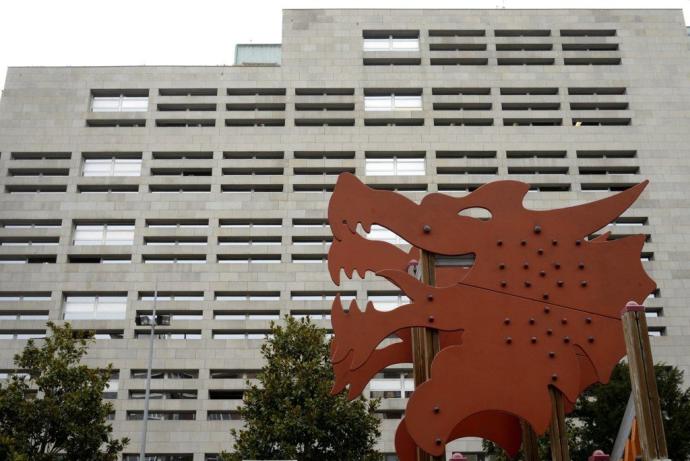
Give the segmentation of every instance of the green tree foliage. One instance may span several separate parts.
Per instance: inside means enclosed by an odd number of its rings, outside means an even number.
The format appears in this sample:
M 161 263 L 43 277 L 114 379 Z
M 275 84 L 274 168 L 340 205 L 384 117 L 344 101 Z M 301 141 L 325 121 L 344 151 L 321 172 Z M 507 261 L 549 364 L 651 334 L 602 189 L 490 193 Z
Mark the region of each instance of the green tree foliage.
M 614 368 L 610 382 L 605 385 L 598 384 L 591 387 L 578 399 L 574 411 L 565 419 L 568 427 L 570 453 L 573 460 L 586 460 L 594 450 L 599 449 L 610 452 L 613 446 L 631 390 L 629 370 L 627 364 L 621 363 Z M 675 367 L 657 364 L 655 370 L 660 398 L 665 431 L 670 459 L 677 461 L 690 461 L 690 388 L 683 390 L 683 372 Z M 484 448 L 497 460 L 508 460 L 501 449 L 489 441 L 484 441 Z M 550 459 L 548 434 L 539 438 L 540 459 Z M 521 452 L 517 459 L 524 459 Z
M 31 339 L 22 353 L 14 356 L 14 364 L 18 372 L 13 374 L 7 384 L 0 386 L 0 458 L 15 461 L 51 461 L 59 459 L 68 459 L 72 461 L 115 461 L 127 443 L 127 439 L 112 439 L 112 426 L 107 423 L 108 414 L 113 411 L 112 403 L 102 401 L 102 394 L 112 373 L 111 366 L 103 369 L 96 369 L 80 364 L 81 358 L 86 355 L 88 345 L 93 335 L 75 332 L 68 323 L 62 328 L 49 321 L 50 335 L 38 345 Z
M 287 315 L 284 326 L 272 324 L 271 336 L 261 348 L 266 364 L 258 375 L 259 384 L 251 384 L 244 395 L 244 404 L 239 411 L 246 424 L 243 429 L 230 431 L 235 438 L 233 454 L 224 455 L 226 460 L 259 459 L 265 460 L 292 459 L 303 461 L 356 461 L 380 459 L 380 455 L 373 448 L 380 434 L 379 419 L 373 414 L 378 404 L 377 400 L 368 401 L 361 397 L 349 403 L 344 394 L 330 396 L 334 378 L 329 357 L 329 347 L 324 330 L 318 328 L 307 319 L 296 320 Z
M 573 435 L 576 439 L 576 449 L 573 453 L 573 459 L 583 459 L 595 449 L 599 448 L 609 452 L 614 443 L 631 389 L 629 371 L 627 364 L 619 364 L 613 371 L 609 385 L 593 385 L 578 402 L 571 416 L 580 422 L 575 429 Z M 657 364 L 655 370 L 669 455 L 674 461 L 685 461 L 690 459 L 690 388 L 683 390 L 683 372 L 675 367 Z

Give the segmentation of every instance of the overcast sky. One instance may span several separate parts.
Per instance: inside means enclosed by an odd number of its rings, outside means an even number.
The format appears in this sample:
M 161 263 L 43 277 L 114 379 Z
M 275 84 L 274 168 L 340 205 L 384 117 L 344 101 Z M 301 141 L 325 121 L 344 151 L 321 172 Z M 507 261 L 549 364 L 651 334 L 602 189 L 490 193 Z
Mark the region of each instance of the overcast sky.
M 286 8 L 539 8 L 546 7 L 575 8 L 684 8 L 686 23 L 690 22 L 690 0 L 435 0 L 160 0 L 0 0 L 0 88 L 4 87 L 7 66 L 122 65 L 216 65 L 233 64 L 235 43 L 279 43 L 281 39 L 281 9 Z

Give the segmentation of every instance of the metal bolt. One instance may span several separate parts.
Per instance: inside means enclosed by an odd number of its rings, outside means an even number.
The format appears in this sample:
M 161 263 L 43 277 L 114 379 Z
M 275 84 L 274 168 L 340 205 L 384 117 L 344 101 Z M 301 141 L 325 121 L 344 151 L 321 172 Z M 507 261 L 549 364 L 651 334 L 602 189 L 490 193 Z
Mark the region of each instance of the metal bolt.
M 434 406 L 433 408 L 433 412 L 437 414 L 440 412 L 440 407 L 438 406 Z
M 535 324 L 535 320 L 534 318 L 530 318 L 529 320 L 529 324 L 531 324 L 531 325 Z
M 544 310 L 545 313 L 549 313 L 550 311 L 550 307 L 548 306 L 544 306 L 543 310 Z
M 423 232 L 427 234 L 431 232 L 431 226 L 426 224 L 423 227 Z
M 436 438 L 435 440 L 435 444 L 437 445 L 441 445 L 442 443 L 442 439 L 440 438 Z
M 427 300 L 429 301 L 433 301 L 434 299 L 434 298 L 433 294 L 428 294 L 427 296 Z
M 531 341 L 532 343 L 536 343 L 537 341 L 537 337 L 533 337 L 535 336 L 531 337 Z
M 510 318 L 505 318 L 504 320 L 504 324 L 509 325 L 511 322 Z
M 570 342 L 570 338 L 567 336 L 563 338 L 564 343 L 568 343 Z
M 554 353 L 556 352 L 550 351 L 548 354 L 548 355 L 550 358 L 554 358 L 556 354 Z
M 537 251 L 537 252 L 539 255 L 543 255 L 544 251 L 543 249 L 539 248 Z
M 580 283 L 582 287 L 586 287 L 587 285 L 587 281 L 585 280 L 581 281 Z
M 583 262 L 579 262 L 578 264 L 578 268 L 582 270 L 583 268 L 584 270 L 585 266 Z
M 499 265 L 499 269 L 504 270 L 506 266 L 504 263 L 500 263 Z
M 434 316 L 429 316 L 428 318 L 428 322 L 431 323 L 433 323 L 435 319 L 434 320 Z
M 558 241 L 556 240 L 552 240 L 552 244 L 553 246 L 557 246 L 558 245 Z
M 561 287 L 565 284 L 564 283 L 562 280 L 558 280 L 557 283 L 558 286 Z
M 565 325 L 566 323 L 567 325 L 567 318 L 562 318 L 561 321 L 561 323 Z
M 581 240 L 576 240 L 575 243 L 576 246 L 580 246 L 581 244 Z
M 506 337 L 505 341 L 507 344 L 511 344 L 512 342 L 512 338 L 510 337 Z
M 503 241 L 502 240 L 498 240 L 497 242 L 497 246 L 501 246 L 503 245 Z
M 534 228 L 534 233 L 536 234 L 540 234 L 542 229 L 541 230 L 541 226 L 537 225 L 535 225 Z
M 552 329 L 547 329 L 547 331 L 546 332 L 548 336 L 551 336 L 553 333 Z
M 505 287 L 507 284 L 508 283 L 504 280 L 503 279 L 500 283 L 502 287 Z
M 527 242 L 526 240 L 522 240 L 521 243 L 522 246 L 526 246 Z
M 587 324 L 591 324 L 592 323 L 592 319 L 591 317 L 587 317 L 586 316 L 585 321 Z
M 591 337 L 588 337 L 588 341 L 589 343 L 593 343 L 595 339 L 593 336 L 589 336 Z
M 557 381 L 558 378 L 557 374 L 553 374 L 551 378 L 553 382 L 554 381 Z
M 539 274 L 541 277 L 545 277 L 546 276 L 546 272 L 542 270 L 542 271 L 539 272 Z
M 525 287 L 529 287 L 531 286 L 531 282 L 529 281 L 525 281 L 524 283 Z
M 523 268 L 526 269 L 530 268 L 529 267 L 529 266 L 528 262 L 524 262 L 523 264 Z
M 561 266 L 560 263 L 556 262 L 554 264 L 555 269 L 560 269 Z
M 542 296 L 542 297 L 544 300 L 548 300 L 549 299 L 549 295 L 548 293 L 544 293 Z

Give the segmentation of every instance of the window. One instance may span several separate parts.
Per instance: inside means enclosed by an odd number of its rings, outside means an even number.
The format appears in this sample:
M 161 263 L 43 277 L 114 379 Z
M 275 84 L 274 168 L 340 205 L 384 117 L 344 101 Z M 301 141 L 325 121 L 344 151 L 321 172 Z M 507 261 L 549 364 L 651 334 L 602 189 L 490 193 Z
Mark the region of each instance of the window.
M 277 236 L 273 237 L 218 237 L 218 245 L 233 246 L 258 246 L 256 245 L 264 246 L 268 245 L 273 246 L 277 246 L 281 245 L 281 236 Z
M 407 296 L 394 292 L 390 293 L 382 292 L 368 292 L 368 300 L 372 302 L 375 308 L 380 311 L 388 311 L 393 310 L 404 304 L 408 304 L 410 300 Z
M 48 311 L 0 311 L 0 320 L 48 320 Z
M 51 292 L 0 292 L 0 302 L 19 302 L 42 301 L 51 301 Z
M 269 331 L 253 331 L 249 332 L 245 331 L 233 331 L 213 330 L 213 339 L 232 340 L 264 340 L 268 338 L 270 334 Z
M 179 420 L 195 420 L 196 412 L 194 411 L 160 411 L 150 411 L 148 415 L 149 421 L 153 420 L 156 421 Z M 137 411 L 127 411 L 127 420 L 143 420 L 143 411 L 135 410 Z M 159 458 L 161 457 L 153 458 L 160 460 L 165 459 L 174 460 L 183 459 L 191 461 L 192 459 L 191 454 L 188 458 L 175 458 L 171 457 L 167 458 Z M 146 459 L 151 459 L 148 455 Z M 134 459 L 138 460 L 138 456 Z M 125 458 L 129 460 L 130 458 Z
M 207 261 L 205 255 L 168 255 L 170 256 L 162 255 L 143 255 L 142 259 L 145 264 L 205 264 Z
M 280 315 L 279 311 L 214 311 L 214 319 L 219 320 L 237 320 L 241 321 L 254 320 L 280 320 Z
M 210 379 L 256 379 L 258 375 L 259 371 L 257 370 L 215 369 L 210 369 Z
M 26 237 L 4 237 L 0 239 L 0 246 L 54 246 L 58 245 L 59 239 L 58 237 L 34 237 L 30 238 Z
M 46 336 L 45 330 L 0 330 L 0 340 L 17 340 L 40 339 L 45 338 Z
M 215 292 L 215 299 L 218 301 L 276 301 L 280 300 L 280 292 L 222 292 Z
M 309 318 L 312 320 L 330 320 L 331 316 L 330 311 L 316 310 L 292 310 L 290 314 L 293 317 L 297 319 Z
M 424 158 L 408 158 L 404 157 L 372 158 L 367 157 L 366 160 L 366 175 L 391 176 L 416 176 L 425 174 L 425 163 Z
M 218 255 L 217 258 L 218 263 L 223 264 L 279 264 L 281 261 L 281 255 L 278 254 L 274 255 L 231 255 Z
M 87 264 L 127 264 L 131 263 L 131 255 L 68 255 L 68 263 Z
M 323 292 L 307 292 L 297 291 L 291 293 L 291 301 L 331 301 L 335 299 L 338 294 L 340 294 L 341 301 L 348 302 L 356 298 L 356 292 L 352 291 L 348 292 L 337 292 L 333 291 Z
M 241 416 L 240 416 L 239 412 L 226 410 L 221 411 L 209 410 L 207 413 L 207 420 L 212 421 L 220 421 L 237 420 L 241 420 Z
M 121 224 L 77 224 L 75 228 L 73 244 L 76 245 L 132 245 L 134 238 L 134 224 Z
M 145 456 L 145 461 L 193 461 L 193 454 L 151 454 L 147 453 Z M 123 461 L 140 461 L 140 454 L 125 454 L 123 457 Z M 143 419 L 143 412 L 139 412 L 141 413 L 138 418 L 139 420 Z M 149 413 L 149 420 L 153 419 L 155 418 L 151 418 L 151 413 Z M 129 411 L 128 416 L 129 420 L 129 413 L 134 413 Z M 189 419 L 187 418 L 178 418 L 181 419 Z M 130 418 L 133 419 L 138 419 L 136 418 Z
M 92 112 L 144 112 L 148 110 L 148 90 L 114 91 L 92 90 L 91 109 Z
M 363 51 L 368 52 L 419 52 L 419 31 L 410 30 L 412 31 L 363 31 Z
M 364 105 L 365 111 L 401 111 L 422 110 L 422 95 L 409 95 L 392 93 L 388 95 L 365 95 L 364 100 Z
M 64 305 L 64 319 L 68 320 L 77 319 L 125 319 L 126 315 L 127 299 L 126 295 L 96 295 L 92 296 L 74 295 L 66 295 Z
M 153 292 L 139 292 L 139 299 L 143 301 L 182 301 L 203 301 L 204 297 L 203 292 L 171 292 L 159 291 L 157 295 Z
M 208 227 L 208 219 L 146 219 L 146 226 L 150 228 L 170 228 L 175 229 L 177 228 L 181 229 L 204 228 Z
M 167 330 L 163 331 L 156 331 L 153 336 L 157 339 L 176 340 L 176 339 L 195 340 L 201 339 L 201 332 L 198 330 Z M 134 336 L 136 339 L 147 338 L 149 337 L 150 332 L 147 328 L 147 330 L 135 330 Z
M 59 229 L 61 226 L 61 219 L 53 220 L 47 219 L 25 220 L 19 220 L 0 220 L 0 228 L 9 229 Z
M 102 158 L 88 157 L 84 159 L 83 170 L 83 176 L 87 177 L 92 176 L 141 176 L 141 158 L 124 157 L 112 156 L 113 157 Z
M 414 390 L 414 382 L 411 371 L 398 370 L 391 370 L 377 373 L 370 383 L 370 394 L 372 398 L 398 398 L 409 397 Z
M 368 240 L 375 240 L 382 241 L 396 245 L 405 245 L 409 244 L 409 243 L 393 232 L 384 227 L 377 225 L 372 225 L 369 232 L 366 236 Z
M 207 245 L 207 237 L 144 237 L 144 244 L 148 246 L 202 246 Z
M 282 219 L 279 218 L 275 219 L 261 219 L 257 218 L 255 219 L 220 219 L 219 223 L 221 228 L 237 228 L 250 229 L 273 228 L 280 228 L 282 225 Z
M 199 370 L 189 370 L 185 369 L 177 370 L 168 370 L 152 369 L 151 379 L 197 379 L 199 375 Z M 143 369 L 132 369 L 130 375 L 132 379 L 146 379 L 147 375 L 147 370 Z
M 197 399 L 197 390 L 150 390 L 149 398 L 156 400 L 180 400 Z M 145 390 L 129 390 L 129 399 L 136 400 L 145 398 Z
M 102 395 L 104 399 L 117 399 L 117 396 L 119 388 L 119 371 L 113 371 L 111 377 L 107 383 Z

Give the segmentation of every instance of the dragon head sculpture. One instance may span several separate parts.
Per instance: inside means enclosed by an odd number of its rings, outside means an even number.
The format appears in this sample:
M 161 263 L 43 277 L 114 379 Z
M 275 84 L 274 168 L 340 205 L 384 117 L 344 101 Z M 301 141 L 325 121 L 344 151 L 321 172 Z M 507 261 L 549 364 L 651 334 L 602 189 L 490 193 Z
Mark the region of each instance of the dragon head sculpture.
M 412 362 L 410 327 L 424 327 L 438 330 L 441 349 L 433 361 L 430 379 L 416 388 L 409 401 L 405 416 L 396 433 L 396 450 L 401 461 L 415 460 L 416 446 L 435 456 L 442 454 L 446 443 L 462 436 L 477 436 L 493 440 L 514 456 L 521 443 L 521 418 L 539 433 L 546 431 L 551 413 L 548 386 L 554 386 L 572 403 L 589 384 L 608 381 L 611 369 L 625 354 L 619 311 L 630 300 L 641 303 L 656 286 L 642 268 L 639 255 L 645 239 L 641 234 L 609 241 L 607 233 L 590 240 L 588 236 L 613 221 L 635 201 L 648 182 L 644 182 L 608 198 L 572 207 L 545 211 L 527 210 L 522 204 L 529 185 L 514 181 L 498 181 L 486 184 L 461 199 L 437 193 L 428 195 L 418 204 L 395 192 L 371 189 L 349 173 L 340 175 L 327 211 L 334 238 L 327 263 L 334 283 L 339 284 L 342 271 L 349 278 L 356 271 L 362 278 L 368 270 L 390 281 L 400 288 L 411 301 L 388 312 L 376 310 L 370 302 L 362 311 L 354 300 L 345 311 L 338 296 L 333 303 L 332 320 L 335 336 L 331 346 L 335 377 L 334 394 L 347 388 L 351 399 L 360 394 L 370 379 L 388 365 Z M 420 250 L 443 256 L 473 255 L 471 268 L 437 267 L 435 285 L 426 285 L 406 272 L 411 259 L 418 259 Z M 367 233 L 374 224 L 384 227 L 411 244 L 409 253 L 383 241 L 370 240 L 356 232 L 360 224 Z M 481 220 L 462 213 L 477 207 L 491 215 Z M 380 348 L 382 341 L 393 334 L 401 341 Z

